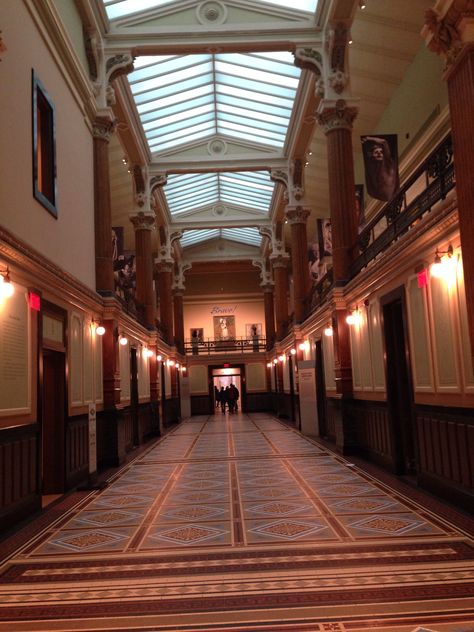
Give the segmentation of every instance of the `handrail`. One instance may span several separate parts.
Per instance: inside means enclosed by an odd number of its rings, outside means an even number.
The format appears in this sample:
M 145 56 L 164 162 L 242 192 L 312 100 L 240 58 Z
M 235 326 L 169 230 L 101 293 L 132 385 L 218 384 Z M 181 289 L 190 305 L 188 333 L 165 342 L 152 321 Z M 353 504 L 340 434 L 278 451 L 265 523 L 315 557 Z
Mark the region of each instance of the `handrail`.
M 186 355 L 205 355 L 218 354 L 223 352 L 230 353 L 258 353 L 266 351 L 266 338 L 263 336 L 258 336 L 251 338 L 238 337 L 230 339 L 214 339 L 208 338 L 204 340 L 198 341 L 190 339 L 185 339 L 184 350 Z
M 447 136 L 442 142 L 403 185 L 395 197 L 381 209 L 379 213 L 373 218 L 360 234 L 358 242 L 360 253 L 353 263 L 350 269 L 351 280 L 378 255 L 385 250 L 403 234 L 439 201 L 445 199 L 450 190 L 455 186 L 455 180 L 452 141 L 451 136 Z M 407 193 L 422 177 L 425 182 L 425 189 L 411 201 L 407 203 Z

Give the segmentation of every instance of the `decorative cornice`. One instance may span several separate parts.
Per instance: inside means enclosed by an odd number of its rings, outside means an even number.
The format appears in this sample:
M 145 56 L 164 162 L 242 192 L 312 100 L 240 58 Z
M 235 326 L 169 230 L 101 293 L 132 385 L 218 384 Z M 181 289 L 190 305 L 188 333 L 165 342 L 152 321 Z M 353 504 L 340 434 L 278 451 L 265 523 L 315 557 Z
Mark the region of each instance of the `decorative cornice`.
M 347 129 L 352 130 L 352 125 L 357 115 L 358 111 L 357 107 L 348 104 L 346 100 L 340 99 L 336 101 L 330 100 L 322 100 L 318 108 L 317 119 L 319 124 L 323 129 L 326 134 L 337 129 Z
M 307 207 L 299 206 L 290 206 L 285 209 L 285 215 L 290 225 L 297 224 L 306 224 L 307 218 L 310 216 L 311 212 Z
M 297 48 L 294 53 L 294 64 L 300 68 L 309 70 L 317 75 L 318 77 L 322 75 L 323 63 L 323 59 L 319 49 L 313 47 L 311 48 Z
M 149 182 L 150 186 L 150 195 L 154 195 L 153 194 L 157 188 L 161 188 L 167 184 L 167 175 L 166 173 L 162 173 L 151 177 Z
M 278 182 L 284 185 L 285 188 L 288 188 L 288 181 L 289 177 L 288 170 L 286 169 L 272 169 L 270 172 L 270 179 L 274 182 Z
M 103 140 L 109 142 L 112 134 L 115 132 L 117 125 L 117 121 L 108 116 L 99 116 L 94 120 L 93 125 L 93 137 L 97 139 Z
M 93 82 L 97 81 L 99 77 L 100 68 L 103 58 L 103 44 L 99 32 L 94 28 L 88 27 L 84 27 L 83 30 L 84 43 L 86 56 L 89 68 L 89 73 Z
M 429 8 L 425 13 L 425 25 L 422 31 L 428 48 L 437 54 L 444 57 L 446 62 L 445 70 L 450 70 L 457 60 L 464 46 L 474 42 L 474 30 L 473 26 L 474 20 L 474 0 L 438 0 L 434 8 Z
M 105 68 L 106 76 L 106 80 L 109 85 L 111 83 L 120 76 L 134 71 L 133 63 L 135 58 L 129 54 L 118 54 L 107 59 Z
M 155 226 L 155 216 L 153 213 L 141 212 L 129 215 L 129 219 L 133 225 L 135 231 L 142 230 L 153 230 Z

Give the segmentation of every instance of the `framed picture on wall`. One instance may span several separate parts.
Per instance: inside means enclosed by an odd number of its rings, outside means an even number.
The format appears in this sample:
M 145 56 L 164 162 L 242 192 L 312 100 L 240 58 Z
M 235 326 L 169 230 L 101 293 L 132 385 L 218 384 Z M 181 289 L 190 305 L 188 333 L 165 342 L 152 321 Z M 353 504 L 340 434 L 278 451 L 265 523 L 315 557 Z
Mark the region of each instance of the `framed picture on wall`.
M 213 316 L 214 334 L 215 340 L 234 340 L 236 335 L 235 322 L 235 316 Z
M 203 342 L 203 328 L 191 328 L 190 331 L 190 337 L 191 341 L 199 342 Z
M 262 324 L 260 323 L 250 323 L 252 324 L 247 324 L 245 325 L 246 339 L 250 339 L 256 336 L 260 337 L 262 334 Z

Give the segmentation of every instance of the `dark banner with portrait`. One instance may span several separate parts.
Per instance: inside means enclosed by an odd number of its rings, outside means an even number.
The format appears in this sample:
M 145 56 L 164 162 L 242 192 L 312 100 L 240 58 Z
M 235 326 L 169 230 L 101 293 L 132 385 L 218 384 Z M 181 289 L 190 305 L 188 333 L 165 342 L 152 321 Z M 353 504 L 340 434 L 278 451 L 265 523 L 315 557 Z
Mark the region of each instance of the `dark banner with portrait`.
M 316 219 L 316 233 L 313 238 L 309 240 L 308 247 L 308 252 L 309 274 L 312 281 L 317 282 L 328 272 L 328 258 L 332 256 L 332 242 L 331 223 L 330 219 Z
M 365 174 L 367 193 L 373 198 L 384 201 L 390 201 L 398 191 L 399 187 L 398 160 L 398 146 L 397 135 L 392 134 L 388 135 L 366 136 L 361 137 L 365 169 Z
M 115 290 L 116 294 L 121 298 L 127 302 L 131 301 L 135 298 L 136 278 L 136 268 L 135 253 L 132 251 L 126 251 L 123 249 L 124 239 L 123 235 L 124 231 L 124 227 L 112 227 L 112 250 Z
M 358 233 L 362 232 L 364 228 L 366 223 L 365 216 L 365 208 L 364 189 L 364 185 L 360 184 L 355 184 L 355 202 L 356 222 L 358 229 Z

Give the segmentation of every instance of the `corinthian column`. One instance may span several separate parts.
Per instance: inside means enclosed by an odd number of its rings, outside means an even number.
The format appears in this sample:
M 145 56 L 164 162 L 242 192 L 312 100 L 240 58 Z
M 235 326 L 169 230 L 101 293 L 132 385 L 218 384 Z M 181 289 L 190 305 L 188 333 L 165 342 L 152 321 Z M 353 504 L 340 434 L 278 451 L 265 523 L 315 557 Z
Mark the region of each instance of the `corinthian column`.
M 157 267 L 158 286 L 159 296 L 159 306 L 160 320 L 163 331 L 163 338 L 167 344 L 173 345 L 173 303 L 172 292 L 173 270 L 174 264 L 172 260 L 157 260 Z
M 136 264 L 136 298 L 138 303 L 143 306 L 145 321 L 148 327 L 153 327 L 155 322 L 154 307 L 153 284 L 153 265 L 151 235 L 155 222 L 155 217 L 153 213 L 139 212 L 130 216 L 130 220 L 134 226 L 135 234 Z
M 451 119 L 458 211 L 466 300 L 470 335 L 471 353 L 474 363 L 474 223 L 472 217 L 474 206 L 474 181 L 472 169 L 474 149 L 474 3 L 470 0 L 444 0 L 425 12 L 426 24 L 423 31 L 428 47 L 434 52 L 444 57 L 446 63 L 444 77 L 447 82 Z
M 287 334 L 288 314 L 288 271 L 287 269 L 289 258 L 288 254 L 279 254 L 270 256 L 274 272 L 275 292 L 275 311 L 277 330 L 276 334 L 279 341 Z
M 285 213 L 291 228 L 291 255 L 293 276 L 294 298 L 294 318 L 296 323 L 301 323 L 305 317 L 305 306 L 309 288 L 309 277 L 308 266 L 306 221 L 310 214 L 310 210 L 301 206 L 290 206 L 286 208 Z
M 94 180 L 95 241 L 96 290 L 103 295 L 112 295 L 114 291 L 114 280 L 112 254 L 112 230 L 109 169 L 109 157 L 108 153 L 110 137 L 115 128 L 115 121 L 108 116 L 101 116 L 96 119 L 93 126 L 93 156 Z
M 273 348 L 275 341 L 275 321 L 274 298 L 274 287 L 273 283 L 269 283 L 263 286 L 264 296 L 265 332 L 266 330 L 266 347 L 268 351 Z
M 352 124 L 357 112 L 356 108 L 349 105 L 345 100 L 322 100 L 318 109 L 318 121 L 326 134 L 327 140 L 328 177 L 332 232 L 332 252 L 334 280 L 336 284 L 344 284 L 349 278 L 350 267 L 355 255 L 355 248 L 357 241 L 357 229 L 355 205 L 355 191 L 354 170 L 352 148 Z

